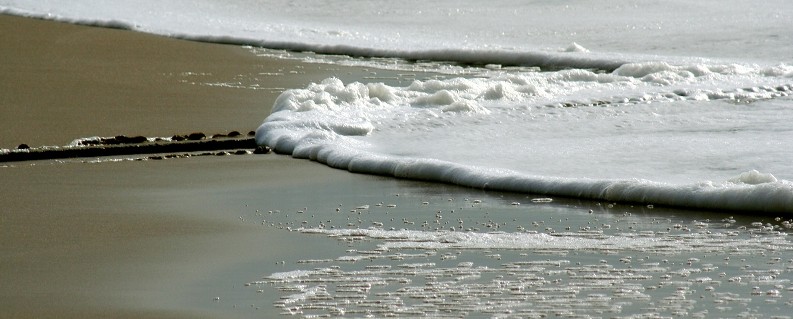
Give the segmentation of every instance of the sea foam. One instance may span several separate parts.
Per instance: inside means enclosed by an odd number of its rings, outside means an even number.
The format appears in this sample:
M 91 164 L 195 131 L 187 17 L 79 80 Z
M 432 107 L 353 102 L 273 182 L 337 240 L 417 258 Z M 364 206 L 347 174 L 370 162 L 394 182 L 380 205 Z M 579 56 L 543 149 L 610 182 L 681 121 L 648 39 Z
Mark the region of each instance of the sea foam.
M 791 89 L 784 77 L 766 75 L 788 73 L 759 67 L 753 69 L 726 65 L 673 65 L 663 62 L 627 63 L 611 73 L 598 73 L 581 69 L 552 72 L 496 73 L 490 77 L 416 81 L 405 87 L 392 87 L 382 84 L 344 83 L 334 77 L 298 90 L 286 90 L 277 100 L 270 115 L 257 131 L 256 143 L 269 145 L 279 152 L 324 163 L 332 167 L 353 172 L 448 183 L 477 188 L 602 200 L 697 208 L 776 212 L 793 212 L 793 182 L 753 170 L 758 167 L 786 173 L 785 164 L 771 156 L 764 163 L 745 152 L 786 152 L 750 145 L 753 131 L 738 132 L 743 135 L 733 146 L 736 122 L 769 121 L 769 117 L 788 116 L 784 106 L 775 113 L 747 115 L 747 109 L 730 105 L 736 101 L 785 98 Z M 732 161 L 742 157 L 755 166 L 703 169 L 700 157 L 714 157 L 718 161 Z M 770 142 L 789 133 L 780 126 L 771 126 L 761 135 Z M 724 85 L 749 82 L 763 86 L 723 89 Z M 698 118 L 703 111 L 710 113 L 710 124 Z M 731 171 L 731 175 L 716 179 L 711 175 Z M 670 151 L 670 147 L 687 150 L 678 154 Z M 605 152 L 592 148 L 596 140 Z M 614 126 L 616 131 L 603 130 L 603 125 Z M 692 133 L 702 129 L 709 132 L 700 136 Z M 581 149 L 592 150 L 590 155 L 580 154 Z
M 75 23 L 128 29 L 172 37 L 211 42 L 255 45 L 270 48 L 367 57 L 399 57 L 411 60 L 451 61 L 466 64 L 528 65 L 549 68 L 582 68 L 612 70 L 627 62 L 669 59 L 706 61 L 711 58 L 741 59 L 768 63 L 791 62 L 789 54 L 792 43 L 789 32 L 792 20 L 783 13 L 790 12 L 790 1 L 779 0 L 751 3 L 735 0 L 703 1 L 695 7 L 680 3 L 637 3 L 627 0 L 612 1 L 609 5 L 578 3 L 504 1 L 487 5 L 446 0 L 429 3 L 410 1 L 405 2 L 373 1 L 338 4 L 334 2 L 299 5 L 283 0 L 251 1 L 245 0 L 217 1 L 213 0 L 173 1 L 136 0 L 123 3 L 98 3 L 94 1 L 30 0 L 0 0 L 0 12 Z

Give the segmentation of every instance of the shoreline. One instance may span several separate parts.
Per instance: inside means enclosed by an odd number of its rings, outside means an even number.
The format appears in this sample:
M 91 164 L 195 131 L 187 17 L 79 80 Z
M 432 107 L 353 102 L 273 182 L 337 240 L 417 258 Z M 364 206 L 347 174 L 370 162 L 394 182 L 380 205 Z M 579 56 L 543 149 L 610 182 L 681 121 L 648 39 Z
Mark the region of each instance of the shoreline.
M 674 242 L 692 235 L 725 235 L 733 227 L 753 244 L 756 231 L 780 220 L 759 216 L 731 216 L 728 212 L 687 210 L 565 198 L 533 198 L 534 194 L 508 193 L 353 173 L 278 154 L 248 156 L 213 156 L 167 157 L 154 161 L 123 156 L 0 163 L 0 208 L 0 318 L 230 318 L 275 317 L 289 310 L 284 301 L 301 289 L 266 282 L 274 274 L 326 267 L 356 272 L 380 257 L 379 267 L 417 266 L 428 270 L 457 269 L 460 263 L 500 269 L 510 260 L 522 262 L 533 259 L 543 266 L 550 258 L 619 270 L 628 286 L 671 287 L 659 275 L 639 283 L 631 276 L 640 263 L 656 262 L 667 275 L 695 263 L 724 264 L 725 276 L 741 276 L 770 267 L 763 258 L 749 260 L 751 268 L 740 268 L 737 255 L 729 268 L 720 248 L 667 255 L 627 249 L 563 252 L 555 249 L 517 250 L 458 248 L 380 253 L 379 244 L 356 235 L 346 239 L 301 233 L 299 229 L 352 229 L 356 228 L 409 229 L 424 232 L 486 232 L 499 229 L 556 238 L 587 239 L 599 232 L 632 241 L 646 236 Z M 0 27 L 11 31 L 0 35 L 0 52 L 14 62 L 0 67 L 4 96 L 0 96 L 0 149 L 23 143 L 65 145 L 69 138 L 92 136 L 166 136 L 175 132 L 227 132 L 231 129 L 256 129 L 281 91 L 336 76 L 344 82 L 365 80 L 375 74 L 390 81 L 421 79 L 423 73 L 400 79 L 401 72 L 309 63 L 258 56 L 241 47 L 185 41 L 121 30 L 91 27 L 0 15 Z M 562 267 L 552 275 L 562 292 L 583 287 L 566 285 L 581 280 Z M 424 281 L 436 281 L 418 272 L 391 286 L 427 288 Z M 583 302 L 604 291 L 597 285 L 573 300 L 566 297 L 549 302 Z M 665 300 L 664 289 L 647 290 L 652 302 Z M 492 275 L 510 277 L 514 268 L 505 267 Z M 723 282 L 738 288 L 721 292 L 749 294 L 750 290 Z M 710 297 L 699 303 L 713 311 L 714 299 Z M 786 250 L 767 249 L 769 256 L 790 251 L 787 241 Z M 337 294 L 340 303 L 350 297 L 350 290 Z M 645 311 L 642 302 L 624 311 Z M 472 280 L 442 275 L 443 280 Z M 785 313 L 781 302 L 774 311 Z M 609 283 L 604 289 L 621 289 Z M 404 297 L 420 303 L 425 299 Z
M 229 295 L 240 294 L 239 287 L 245 281 L 255 279 L 260 268 L 272 265 L 272 259 L 300 255 L 300 245 L 307 245 L 309 239 L 290 233 L 272 232 L 241 222 L 238 216 L 257 206 L 251 192 L 277 193 L 286 199 L 298 189 L 310 188 L 320 192 L 331 183 L 367 183 L 368 177 L 328 169 L 321 165 L 280 155 L 268 154 L 252 156 L 196 157 L 151 161 L 103 161 L 92 163 L 73 161 L 35 161 L 0 167 L 0 179 L 16 181 L 0 187 L 4 197 L 15 201 L 3 201 L 2 233 L 0 237 L 0 295 L 1 317 L 17 318 L 159 317 L 247 317 L 212 299 L 217 296 L 230 299 Z M 261 313 L 277 311 L 266 305 Z M 287 201 L 305 201 L 298 196 Z
M 280 155 L 270 154 L 257 156 L 203 156 L 160 161 L 97 161 L 43 160 L 0 164 L 3 213 L 0 217 L 0 317 L 26 318 L 145 317 L 159 318 L 250 317 L 225 303 L 213 301 L 213 297 L 240 293 L 238 285 L 253 279 L 262 266 L 273 268 L 272 258 L 306 255 L 299 247 L 338 246 L 335 242 L 316 243 L 296 234 L 270 232 L 239 222 L 239 212 L 258 197 L 270 198 L 280 205 L 305 205 L 304 192 L 344 192 L 336 187 L 339 183 L 371 192 L 378 189 L 382 179 L 335 170 L 319 164 Z M 346 82 L 360 80 L 376 73 L 366 68 L 316 64 L 258 56 L 239 46 L 193 42 L 123 30 L 84 26 L 0 14 L 0 54 L 6 59 L 0 70 L 0 148 L 14 148 L 23 143 L 32 146 L 67 145 L 73 138 L 124 135 L 163 136 L 177 132 L 228 132 L 233 129 L 254 130 L 263 121 L 276 97 L 286 88 L 300 88 L 333 76 Z M 388 81 L 412 81 L 395 71 L 376 71 Z M 257 314 L 279 314 L 272 304 L 265 304 Z M 254 249 L 264 242 L 265 250 Z
M 411 72 L 417 77 L 405 77 L 403 72 L 324 64 L 315 64 L 286 59 L 258 56 L 251 50 L 240 46 L 184 40 L 126 30 L 76 25 L 53 21 L 0 14 L 0 28 L 9 32 L 0 33 L 0 43 L 7 43 L 0 50 L 5 62 L 0 68 L 0 88 L 5 94 L 0 99 L 0 148 L 12 149 L 23 143 L 32 146 L 57 146 L 69 144 L 73 138 L 126 135 L 163 136 L 177 132 L 205 132 L 209 134 L 234 130 L 255 130 L 268 114 L 275 99 L 287 88 L 301 88 L 329 77 L 336 77 L 347 83 L 377 74 L 379 81 L 386 83 L 406 83 L 422 76 L 421 72 Z

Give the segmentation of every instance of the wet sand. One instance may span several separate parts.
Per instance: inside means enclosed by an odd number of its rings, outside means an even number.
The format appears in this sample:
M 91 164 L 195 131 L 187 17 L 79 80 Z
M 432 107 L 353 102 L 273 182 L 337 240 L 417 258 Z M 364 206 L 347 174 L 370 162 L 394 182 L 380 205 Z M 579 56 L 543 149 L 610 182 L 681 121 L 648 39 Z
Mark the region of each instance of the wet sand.
M 81 26 L 4 15 L 0 15 L 0 57 L 4 58 L 0 66 L 0 148 L 13 148 L 24 142 L 31 146 L 64 145 L 79 137 L 128 135 L 168 136 L 199 131 L 207 134 L 226 133 L 235 130 L 245 133 L 256 128 L 268 113 L 276 97 L 286 88 L 301 88 L 312 82 L 335 76 L 347 82 L 371 75 L 368 69 L 301 63 L 296 61 L 259 57 L 243 47 L 186 41 L 121 30 Z
M 224 304 L 225 294 L 239 293 L 239 285 L 274 270 L 273 258 L 315 253 L 299 249 L 306 246 L 302 235 L 274 234 L 238 221 L 241 212 L 249 210 L 246 201 L 301 205 L 312 192 L 350 193 L 354 189 L 377 191 L 382 179 L 333 170 L 315 163 L 272 154 L 145 161 L 86 163 L 81 160 L 27 162 L 0 164 L 0 208 L 0 317 L 19 318 L 64 317 L 247 317 L 236 305 Z M 257 57 L 243 47 L 182 41 L 121 30 L 104 29 L 0 15 L 0 54 L 3 58 L 0 74 L 0 148 L 15 148 L 18 144 L 41 145 L 64 145 L 77 137 L 127 135 L 167 136 L 200 131 L 208 134 L 252 130 L 259 125 L 282 88 L 299 87 L 334 75 L 348 81 L 370 73 L 366 69 L 311 64 Z M 263 301 L 263 315 L 276 310 Z M 336 242 L 310 244 L 318 249 Z
M 266 90 L 252 90 L 211 87 L 203 83 L 233 82 L 236 76 L 273 68 L 294 68 L 295 64 L 261 61 L 242 48 L 180 41 L 126 31 L 86 27 L 2 15 L 0 26 L 4 31 L 0 37 L 0 54 L 4 59 L 0 75 L 3 94 L 0 98 L 2 126 L 0 130 L 0 147 L 10 148 L 24 142 L 31 146 L 68 144 L 72 138 L 94 136 L 113 136 L 121 134 L 155 136 L 202 130 L 222 132 L 255 126 L 273 93 Z M 283 79 L 286 86 L 294 79 Z
M 306 198 L 309 194 L 336 192 L 341 197 L 353 187 L 378 188 L 378 178 L 331 170 L 316 163 L 270 154 L 220 157 L 197 157 L 156 161 L 135 161 L 88 163 L 77 161 L 61 163 L 47 161 L 16 163 L 10 167 L 0 167 L 0 180 L 14 182 L 1 184 L 0 191 L 3 195 L 2 231 L 0 235 L 0 299 L 1 317 L 18 318 L 63 317 L 244 317 L 250 313 L 240 313 L 235 305 L 223 303 L 234 295 L 251 291 L 241 290 L 242 284 L 274 271 L 274 260 L 308 258 L 316 251 L 304 249 L 311 239 L 296 233 L 274 232 L 238 218 L 252 212 L 255 208 L 317 206 Z M 260 314 L 277 312 L 266 299 L 262 299 Z M 321 250 L 323 243 L 311 242 L 311 246 Z M 335 246 L 333 241 L 324 244 Z

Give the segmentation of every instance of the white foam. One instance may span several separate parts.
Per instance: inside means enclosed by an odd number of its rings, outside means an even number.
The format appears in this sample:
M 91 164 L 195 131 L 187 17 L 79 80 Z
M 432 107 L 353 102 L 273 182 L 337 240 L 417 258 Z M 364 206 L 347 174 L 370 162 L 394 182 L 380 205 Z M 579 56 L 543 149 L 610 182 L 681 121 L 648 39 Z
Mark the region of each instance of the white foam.
M 417 60 L 459 61 L 463 63 L 548 66 L 613 69 L 624 61 L 657 59 L 656 55 L 700 57 L 720 57 L 790 63 L 791 40 L 791 2 L 783 0 L 766 1 L 761 4 L 735 0 L 701 1 L 695 7 L 682 3 L 637 3 L 627 0 L 612 1 L 608 4 L 506 1 L 484 5 L 447 0 L 430 3 L 410 1 L 373 1 L 339 4 L 332 2 L 297 5 L 287 0 L 169 1 L 140 0 L 118 3 L 77 0 L 5 0 L 0 3 L 0 12 L 78 23 L 123 28 L 181 38 L 228 43 L 243 43 L 273 48 L 362 56 L 400 57 Z
M 729 180 L 729 182 L 741 184 L 745 184 L 754 185 L 768 183 L 775 183 L 779 181 L 771 174 L 765 174 L 754 170 L 743 173 L 740 175 Z
M 335 78 L 283 93 L 274 104 L 272 115 L 257 129 L 256 142 L 274 147 L 276 151 L 310 159 L 354 172 L 442 182 L 480 188 L 593 199 L 702 208 L 788 212 L 793 210 L 793 185 L 788 179 L 793 176 L 783 158 L 792 156 L 793 138 L 786 126 L 793 118 L 786 110 L 787 78 L 767 74 L 788 74 L 763 67 L 750 68 L 716 64 L 673 65 L 666 63 L 629 63 L 606 75 L 580 69 L 541 73 L 498 73 L 490 77 L 416 81 L 406 87 L 389 87 L 382 84 L 343 83 Z M 746 100 L 765 105 L 759 110 L 752 110 L 733 103 Z M 750 173 L 760 167 L 769 173 Z M 783 100 L 761 101 L 775 97 Z
M 791 282 L 782 275 L 789 261 L 782 257 L 793 248 L 784 230 L 775 231 L 761 221 L 737 227 L 710 220 L 692 220 L 684 216 L 655 218 L 612 214 L 596 216 L 571 213 L 570 217 L 554 221 L 533 213 L 518 212 L 503 202 L 484 201 L 493 209 L 489 217 L 469 210 L 470 222 L 489 220 L 517 222 L 513 216 L 545 219 L 545 232 L 465 232 L 409 230 L 304 228 L 298 230 L 306 234 L 326 236 L 352 248 L 346 250 L 346 254 L 312 270 L 276 273 L 255 284 L 270 284 L 283 292 L 281 299 L 293 302 L 276 301 L 275 306 L 287 310 L 302 309 L 316 311 L 317 316 L 335 315 L 340 307 L 348 315 L 364 314 L 379 317 L 410 315 L 430 317 L 445 316 L 553 316 L 586 317 L 592 313 L 616 316 L 665 316 L 669 314 L 723 312 L 712 305 L 730 305 L 737 301 L 743 309 L 758 309 L 758 314 L 785 313 L 785 308 L 762 308 L 765 298 L 752 297 L 787 298 L 785 287 Z M 598 220 L 613 222 L 616 228 L 555 231 L 552 226 L 594 225 Z M 323 293 L 303 299 L 304 293 L 317 289 Z M 370 253 L 374 245 L 378 254 Z
M 378 246 L 381 251 L 398 251 L 404 249 L 422 249 L 431 250 L 454 249 L 509 249 L 524 250 L 614 252 L 645 251 L 660 254 L 678 254 L 682 252 L 711 252 L 724 250 L 726 237 L 720 236 L 705 236 L 701 234 L 693 234 L 684 238 L 669 238 L 662 236 L 635 236 L 635 234 L 613 235 L 608 236 L 598 232 L 557 233 L 552 235 L 543 233 L 530 233 L 520 232 L 514 233 L 494 232 L 490 233 L 472 232 L 455 232 L 443 231 L 431 232 L 415 230 L 353 229 L 312 229 L 301 229 L 303 233 L 322 234 L 333 237 L 365 237 L 382 241 Z M 734 251 L 765 249 L 771 241 L 781 247 L 791 247 L 784 234 L 755 240 L 737 239 L 730 241 L 730 246 Z M 306 274 L 302 272 L 288 272 L 278 276 L 299 276 Z

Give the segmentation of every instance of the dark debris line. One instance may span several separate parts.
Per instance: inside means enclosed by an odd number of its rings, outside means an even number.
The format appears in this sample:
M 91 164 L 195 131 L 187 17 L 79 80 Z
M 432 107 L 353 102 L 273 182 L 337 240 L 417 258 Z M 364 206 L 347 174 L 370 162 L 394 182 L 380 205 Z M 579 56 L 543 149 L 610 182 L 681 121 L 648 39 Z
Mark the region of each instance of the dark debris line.
M 22 144 L 16 149 L 0 154 L 0 162 L 11 162 L 76 158 L 116 156 L 134 155 L 206 152 L 232 150 L 238 150 L 233 154 L 249 154 L 248 149 L 257 154 L 267 153 L 271 150 L 265 146 L 257 146 L 251 133 L 245 136 L 234 131 L 228 134 L 217 134 L 208 138 L 202 133 L 194 133 L 187 135 L 176 135 L 169 140 L 165 139 L 157 139 L 153 142 L 149 142 L 147 138 L 140 136 L 131 137 L 121 136 L 82 141 L 78 146 L 30 148 L 27 144 Z

